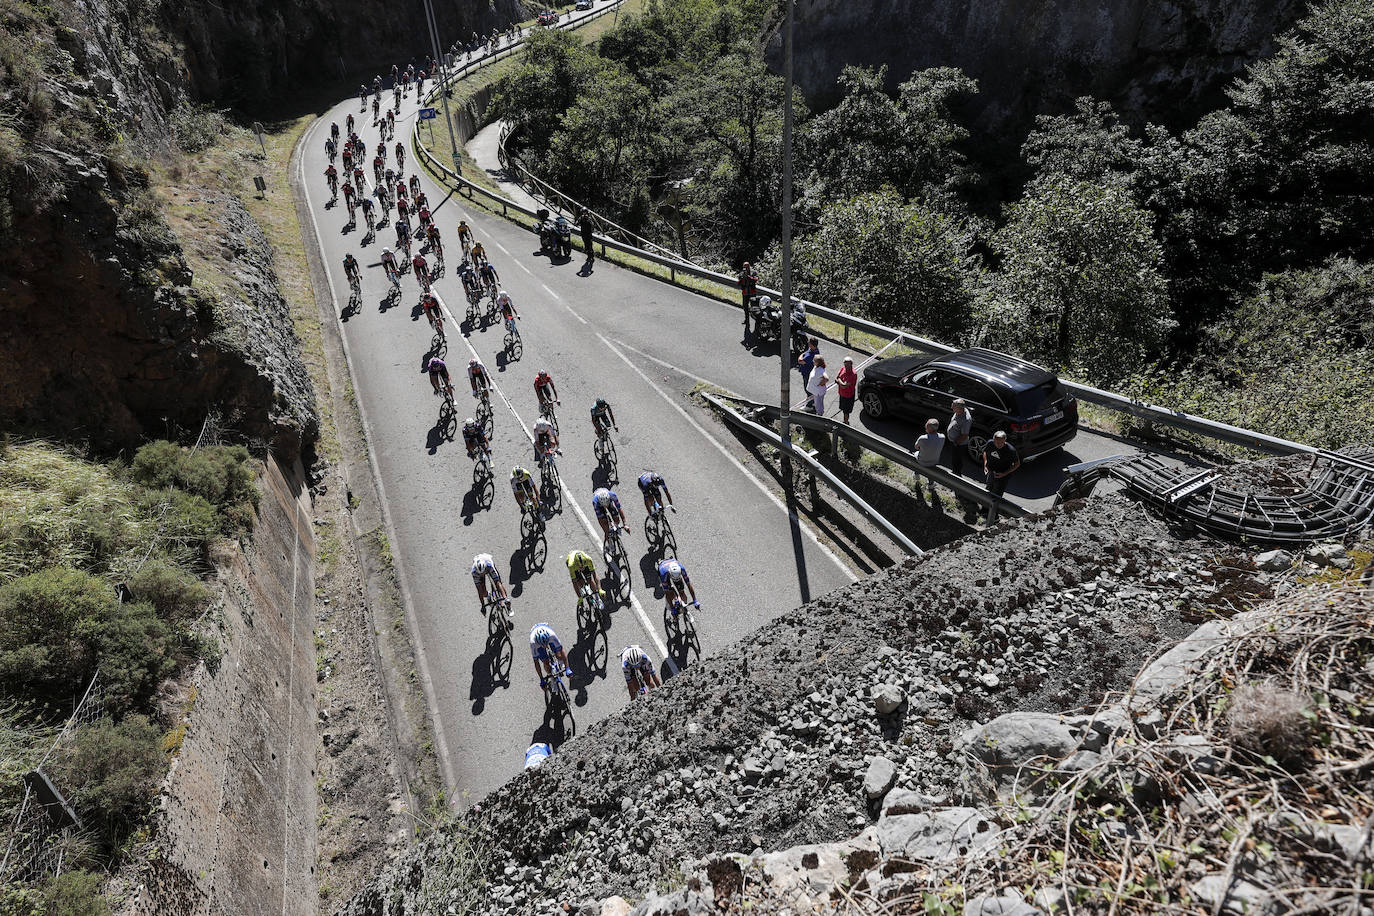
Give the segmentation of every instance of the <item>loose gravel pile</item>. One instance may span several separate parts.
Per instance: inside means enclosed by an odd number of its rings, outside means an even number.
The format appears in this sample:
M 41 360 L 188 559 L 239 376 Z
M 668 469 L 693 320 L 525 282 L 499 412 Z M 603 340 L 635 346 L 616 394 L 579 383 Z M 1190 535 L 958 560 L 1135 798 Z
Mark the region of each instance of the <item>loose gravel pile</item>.
M 1268 595 L 1271 581 L 1247 560 L 1212 542 L 1181 540 L 1139 506 L 1117 495 L 1071 504 L 1049 515 L 989 529 L 843 589 L 785 615 L 566 744 L 545 766 L 512 781 L 421 844 L 343 908 L 345 916 L 379 916 L 420 912 L 487 913 L 600 912 L 597 902 L 616 893 L 635 900 L 678 882 L 680 863 L 719 851 L 772 850 L 852 836 L 875 819 L 870 799 L 894 785 L 939 797 L 961 795 L 960 734 L 1005 712 L 1073 709 L 1125 688 L 1144 661 L 1189 632 L 1202 608 L 1228 613 L 1243 597 Z

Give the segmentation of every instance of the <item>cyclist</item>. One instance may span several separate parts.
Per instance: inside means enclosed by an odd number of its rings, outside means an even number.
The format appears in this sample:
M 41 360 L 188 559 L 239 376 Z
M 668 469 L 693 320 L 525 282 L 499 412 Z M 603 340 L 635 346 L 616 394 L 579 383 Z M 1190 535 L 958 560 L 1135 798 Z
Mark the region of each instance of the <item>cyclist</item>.
M 360 193 L 366 193 L 367 187 L 365 173 L 360 162 L 355 162 L 354 168 L 352 173 L 355 187 Z
M 325 176 L 329 187 L 331 191 L 331 200 L 336 199 L 338 192 L 338 176 L 336 168 L 332 163 L 325 169 Z
M 457 230 L 457 236 L 460 242 L 465 258 L 467 257 L 473 240 L 472 232 L 465 220 L 460 220 Z
M 375 194 L 378 202 L 383 212 L 384 219 L 389 212 L 391 204 L 389 193 L 386 185 L 380 185 L 376 190 Z
M 354 210 L 356 205 L 354 187 L 346 179 L 341 188 L 350 216 L 352 220 Z
M 325 144 L 325 151 L 331 163 L 333 162 L 337 155 L 337 145 L 335 139 L 331 137 L 326 139 Z
M 385 162 L 381 156 L 374 156 L 372 163 L 374 174 L 374 184 L 380 187 L 383 182 Z
M 577 597 L 581 598 L 580 586 L 584 583 L 588 585 L 600 596 L 604 597 L 605 593 L 598 578 L 592 557 L 586 551 L 576 550 L 569 554 L 566 560 L 572 586 Z
M 609 538 L 612 528 L 618 528 L 628 532 L 624 511 L 617 494 L 605 487 L 600 487 L 595 490 L 592 496 L 592 501 L 595 515 L 601 527 L 604 537 Z
M 371 231 L 374 227 L 373 201 L 367 197 L 363 197 L 360 201 L 360 205 L 363 212 L 365 221 Z
M 340 134 L 340 130 L 337 122 L 331 122 L 331 138 L 337 144 Z
M 479 269 L 479 275 L 486 289 L 494 292 L 500 280 L 499 275 L 493 266 L 489 261 L 484 261 Z
M 469 264 L 466 262 L 459 267 L 459 274 L 464 290 L 466 296 L 469 302 L 474 302 L 481 296 L 481 289 L 475 274 Z
M 399 171 L 398 170 L 397 177 L 396 193 L 398 200 L 409 200 L 409 195 L 407 187 Z
M 351 173 L 353 162 L 353 154 L 351 144 L 345 146 L 341 154 L 342 164 L 346 175 Z
M 424 206 L 417 200 L 415 203 L 419 224 L 422 230 L 427 230 L 431 220 L 431 214 L 428 208 Z
M 445 390 L 452 397 L 452 387 L 450 377 L 445 362 L 440 358 L 436 356 L 430 359 L 427 365 L 427 368 L 434 393 L 438 394 Z M 440 383 L 442 378 L 442 390 Z
M 643 497 L 647 515 L 652 515 L 656 506 L 661 507 L 665 501 L 668 508 L 675 512 L 675 507 L 669 490 L 663 477 L 656 472 L 648 471 L 639 476 L 638 485 Z M 658 496 L 661 489 L 663 500 Z
M 700 607 L 685 566 L 674 558 L 666 558 L 657 564 L 660 586 L 664 593 L 666 609 L 675 617 L 678 611 L 672 603 L 675 596 L 685 602 L 684 586 L 691 596 L 691 604 L 695 607 Z
M 412 266 L 414 274 L 421 282 L 426 292 L 429 291 L 431 278 L 428 271 L 427 262 L 421 253 L 417 252 L 412 259 Z
M 399 268 L 397 264 L 395 256 L 389 247 L 384 249 L 381 258 L 381 263 L 389 280 L 395 283 L 399 282 Z
M 527 495 L 532 498 L 536 509 L 541 502 L 538 490 L 528 470 L 518 465 L 513 467 L 510 476 L 510 481 L 513 493 L 522 512 L 525 508 Z
M 566 652 L 551 626 L 547 623 L 537 623 L 530 632 L 530 646 L 533 663 L 541 688 L 547 689 L 547 683 L 554 671 L 552 662 L 556 658 L 570 678 L 573 674 L 568 664 Z
M 405 162 L 405 148 L 402 142 L 398 141 L 395 146 L 397 168 L 398 172 L 403 171 Z
M 468 366 L 468 374 L 473 397 L 488 397 L 492 388 L 492 384 L 489 374 L 484 365 L 480 360 L 474 357 L 470 359 Z
M 410 229 L 403 212 L 399 212 L 396 226 L 397 246 L 402 247 L 409 251 Z
M 439 301 L 431 292 L 427 292 L 422 295 L 420 302 L 424 315 L 427 320 L 436 331 L 441 330 L 442 313 Z
M 380 118 L 380 105 L 379 96 L 374 96 L 372 103 L 373 123 L 375 124 Z
M 661 686 L 661 682 L 648 655 L 637 645 L 630 645 L 623 650 L 620 657 L 626 685 L 631 699 L 656 687 Z
M 487 258 L 484 247 L 481 242 L 474 242 L 470 254 L 473 264 L 476 265 L 486 262 Z
M 474 583 L 480 599 L 481 607 L 484 613 L 488 599 L 487 578 L 491 580 L 492 590 L 491 597 L 498 601 L 509 601 L 509 596 L 491 555 L 485 553 L 474 556 L 471 572 Z M 509 609 L 508 613 L 513 614 Z
M 410 206 L 407 200 L 404 196 L 398 196 L 397 203 L 398 218 L 407 222 L 407 235 L 409 238 L 409 234 L 408 218 L 410 210 Z
M 353 114 L 347 114 L 346 123 L 346 129 L 350 139 L 353 138 L 355 121 Z
M 520 317 L 509 294 L 503 290 L 498 293 L 497 300 L 497 306 L 507 331 L 515 332 L 515 322 Z
M 551 376 L 547 371 L 542 370 L 535 376 L 534 387 L 538 403 L 542 406 L 547 403 L 560 403 L 555 385 Z
M 409 186 L 412 197 L 418 197 L 421 190 L 418 174 L 412 174 L 409 179 Z
M 618 427 L 616 423 L 614 414 L 608 402 L 603 398 L 598 397 L 591 409 L 591 416 L 595 433 L 598 438 L 606 434 L 607 424 L 618 432 Z
M 388 189 L 394 187 L 396 179 L 396 173 L 392 168 L 387 167 L 384 174 L 385 179 L 385 183 Z
M 559 450 L 559 440 L 557 434 L 548 420 L 541 416 L 534 422 L 533 429 L 535 444 L 535 452 L 536 460 L 541 459 L 547 452 L 552 450 L 557 454 L 562 454 Z
M 396 97 L 394 106 L 388 109 L 386 115 L 386 120 L 388 136 L 394 135 L 395 123 L 395 109 L 399 108 L 399 93 Z
M 470 417 L 465 420 L 462 429 L 463 437 L 469 459 L 476 457 L 476 448 L 480 447 L 485 451 L 490 452 L 490 445 L 485 434 L 483 427 Z
M 360 270 L 358 262 L 350 251 L 344 257 L 343 262 L 346 276 L 352 286 L 360 281 Z
M 443 253 L 440 232 L 436 224 L 431 222 L 426 230 L 426 235 L 432 252 L 435 254 L 437 262 L 442 264 L 443 260 Z
M 424 191 L 421 189 L 413 192 L 414 203 L 417 209 L 428 209 L 428 203 L 427 196 Z

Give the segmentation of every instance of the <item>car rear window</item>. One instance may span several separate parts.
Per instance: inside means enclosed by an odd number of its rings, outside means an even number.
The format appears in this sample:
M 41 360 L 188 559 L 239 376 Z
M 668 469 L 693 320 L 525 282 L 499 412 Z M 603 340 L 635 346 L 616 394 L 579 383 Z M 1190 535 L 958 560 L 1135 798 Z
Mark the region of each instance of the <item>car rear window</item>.
M 1043 412 L 1064 399 L 1065 391 L 1061 383 L 1056 380 L 1017 393 L 1017 411 L 1022 416 L 1032 416 Z

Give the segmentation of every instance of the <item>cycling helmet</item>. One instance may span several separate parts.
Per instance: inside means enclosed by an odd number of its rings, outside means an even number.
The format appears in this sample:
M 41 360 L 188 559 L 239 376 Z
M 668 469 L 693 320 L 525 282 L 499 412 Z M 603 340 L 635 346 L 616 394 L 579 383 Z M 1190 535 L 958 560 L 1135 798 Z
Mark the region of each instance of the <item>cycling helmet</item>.
M 594 407 L 599 409 L 604 408 L 609 406 L 605 399 L 599 396 L 594 403 Z
M 675 560 L 669 560 L 666 564 L 666 572 L 669 577 L 676 580 L 682 578 L 683 568 L 679 562 Z
M 498 300 L 506 299 L 510 298 L 505 290 L 500 290 L 497 295 Z
M 522 479 L 528 476 L 529 472 L 521 466 L 517 465 L 512 468 L 510 477 Z
M 644 652 L 637 646 L 628 646 L 624 654 L 624 659 L 625 663 L 633 667 L 642 664 L 645 659 Z
M 771 297 L 767 296 L 762 296 L 759 300 L 759 308 L 766 309 L 770 307 L 772 303 Z
M 473 417 L 469 417 L 465 419 L 463 424 L 464 428 L 474 427 L 477 425 Z
M 533 640 L 536 644 L 542 647 L 548 647 L 553 640 L 554 636 L 552 629 L 545 625 L 535 628 L 532 634 Z
M 474 368 L 480 365 L 478 358 L 471 358 L 469 361 L 469 367 Z
M 384 247 L 383 252 L 383 256 L 392 256 L 393 254 L 392 250 L 388 247 Z

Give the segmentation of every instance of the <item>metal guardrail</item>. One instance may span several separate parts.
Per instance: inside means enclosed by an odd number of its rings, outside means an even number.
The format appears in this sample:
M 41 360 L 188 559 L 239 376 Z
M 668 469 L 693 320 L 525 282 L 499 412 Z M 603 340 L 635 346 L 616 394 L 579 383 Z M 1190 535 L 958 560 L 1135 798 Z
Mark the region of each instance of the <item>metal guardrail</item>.
M 1227 443 L 1274 455 L 1302 454 L 1316 455 L 1317 448 L 1171 409 L 1061 378 L 1064 388 L 1082 400 L 1153 423 L 1182 430 Z M 853 330 L 900 342 L 913 349 L 934 354 L 957 353 L 957 348 L 805 300 L 796 299 L 808 313 L 840 325 L 848 331 Z M 738 277 L 718 272 L 675 255 L 668 257 L 623 242 L 603 234 L 593 238 L 601 246 L 603 255 L 609 249 L 667 268 L 671 282 L 677 283 L 679 274 L 738 289 Z M 504 216 L 513 210 L 533 219 L 536 212 L 472 183 L 441 164 L 420 142 L 417 130 L 411 134 L 417 154 L 473 194 L 480 194 L 502 209 Z M 483 65 L 487 60 L 481 59 L 449 77 L 454 80 Z M 519 43 L 493 54 L 492 61 L 520 48 Z M 779 291 L 760 286 L 758 292 L 782 299 Z M 559 192 L 559 197 L 580 208 L 577 203 Z M 602 16 L 613 8 L 614 4 L 597 14 Z M 605 218 L 593 213 L 594 218 L 606 223 Z
M 928 468 L 918 464 L 912 452 L 863 430 L 805 412 L 795 411 L 788 415 L 791 424 L 831 435 L 837 449 L 840 439 L 846 439 L 913 472 L 924 476 L 964 498 L 988 507 L 995 505 L 999 516 L 1024 517 L 1031 514 L 1029 510 L 1004 497 L 999 497 L 976 483 L 954 474 L 941 467 Z M 779 417 L 779 408 L 775 405 L 762 404 L 732 395 L 721 395 L 722 398 L 744 405 L 757 415 L 765 416 L 771 421 Z
M 885 533 L 910 554 L 920 557 L 924 552 L 899 529 L 808 453 L 794 448 L 791 452 L 792 457 L 801 461 L 852 504 L 869 520 L 883 529 Z M 703 393 L 704 397 L 722 412 L 727 419 L 759 440 L 780 448 L 783 444 L 781 435 L 742 416 L 711 394 Z

